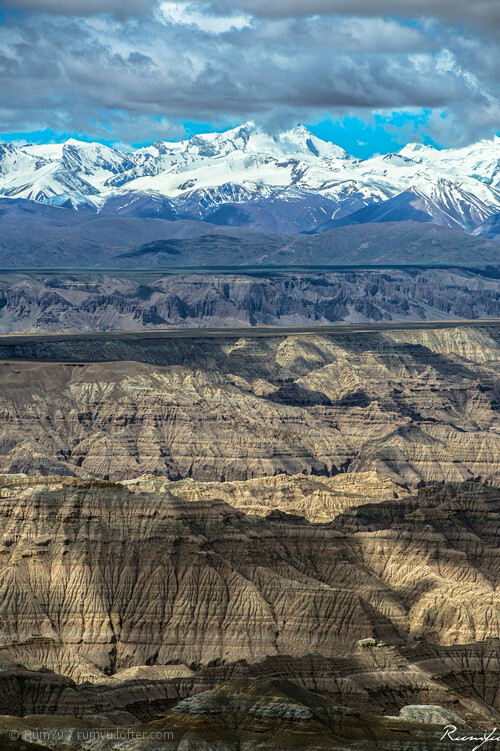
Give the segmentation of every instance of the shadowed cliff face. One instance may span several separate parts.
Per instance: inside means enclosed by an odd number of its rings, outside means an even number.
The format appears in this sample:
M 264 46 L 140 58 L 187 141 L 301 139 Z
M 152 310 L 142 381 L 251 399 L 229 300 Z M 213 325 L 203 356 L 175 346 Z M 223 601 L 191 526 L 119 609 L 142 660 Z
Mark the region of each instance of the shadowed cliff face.
M 303 749 L 342 751 L 449 751 L 457 745 L 442 729 L 455 727 L 455 734 L 481 737 L 490 732 L 495 712 L 487 719 L 470 712 L 465 712 L 466 720 L 454 709 L 437 705 L 406 705 L 394 716 L 377 716 L 371 707 L 369 712 L 354 711 L 282 677 L 258 678 L 239 675 L 215 687 L 179 701 L 159 719 L 148 722 L 133 723 L 133 718 L 122 710 L 119 728 L 104 715 L 75 718 L 62 716 L 17 718 L 13 717 L 0 717 L 0 742 L 6 751 L 40 751 L 44 748 L 72 751 L 221 751 L 283 751 Z M 144 702 L 146 692 L 158 692 L 158 685 L 150 683 L 122 686 L 120 691 L 102 691 L 99 698 L 110 707 L 118 695 L 129 701 L 140 696 Z M 8 742 L 13 729 L 17 737 L 44 739 L 44 747 Z M 26 672 L 21 677 L 31 689 L 35 684 L 35 676 Z M 93 701 L 88 691 L 81 693 L 80 699 Z M 67 686 L 63 693 L 79 693 L 73 686 Z M 449 704 L 455 700 L 455 694 L 447 696 Z M 94 690 L 94 696 L 99 696 L 99 690 Z
M 249 338 L 115 341 L 83 340 L 18 344 L 3 356 L 38 358 L 38 362 L 0 362 L 0 471 L 11 473 L 71 474 L 121 480 L 149 473 L 174 479 L 191 477 L 199 481 L 243 480 L 282 473 L 328 475 L 374 471 L 400 485 L 477 479 L 500 484 L 499 380 L 500 340 L 497 327 L 261 339 Z M 47 358 L 59 358 L 63 363 L 42 362 Z
M 492 327 L 256 339 L 97 339 L 18 343 L 0 364 L 0 472 L 28 474 L 0 477 L 0 746 L 9 727 L 34 727 L 28 715 L 49 714 L 66 728 L 95 723 L 133 724 L 176 731 L 168 751 L 316 748 L 439 751 L 433 722 L 448 722 L 437 706 L 482 729 L 500 725 L 498 555 L 500 526 L 498 384 L 500 334 Z M 61 746 L 72 751 L 111 751 L 113 745 L 71 743 Z M 123 751 L 153 751 L 154 746 L 127 741 Z
M 266 516 L 246 515 L 219 499 L 184 500 L 146 480 L 127 488 L 119 484 L 52 476 L 44 478 L 3 477 L 0 481 L 0 627 L 0 715 L 60 715 L 59 724 L 148 722 L 167 711 L 165 718 L 147 727 L 174 731 L 173 751 L 188 737 L 195 740 L 194 750 L 213 739 L 214 748 L 237 749 L 236 742 L 262 740 L 275 750 L 312 739 L 321 747 L 358 749 L 356 738 L 374 742 L 373 748 L 384 748 L 434 750 L 437 730 L 448 722 L 435 705 L 457 713 L 468 722 L 485 727 L 499 722 L 499 659 L 498 542 L 500 518 L 500 490 L 473 483 L 427 488 L 415 495 L 349 507 L 329 523 L 317 524 L 275 510 Z M 0 732 L 12 727 L 32 727 L 35 721 L 0 718 Z M 405 722 L 382 717 L 399 714 L 406 705 L 433 705 L 407 713 Z M 428 718 L 420 729 L 411 723 L 422 714 Z M 308 478 L 289 478 L 290 484 L 303 484 Z M 149 745 L 129 745 L 125 749 L 149 749 Z
M 413 637 L 444 645 L 482 641 L 499 633 L 499 603 L 496 591 L 500 500 L 500 491 L 473 484 L 426 491 L 415 497 L 353 507 L 328 524 L 311 524 L 301 517 L 274 511 L 266 517 L 245 515 L 221 500 L 184 501 L 168 493 L 138 493 L 113 484 L 58 478 L 39 479 L 3 478 L 1 485 L 1 604 L 0 657 L 7 664 L 31 661 L 31 665 L 50 667 L 82 682 L 139 665 L 188 665 L 193 669 L 216 661 L 226 665 L 242 659 L 255 664 L 268 656 L 320 654 L 328 658 L 352 651 L 359 640 L 369 636 L 399 647 Z
M 432 320 L 441 317 L 481 318 L 500 316 L 499 270 L 431 269 L 396 269 L 373 271 L 354 270 L 347 272 L 262 272 L 258 274 L 196 273 L 165 276 L 141 272 L 119 275 L 85 272 L 72 274 L 14 273 L 0 275 L 0 332 L 29 331 L 99 331 L 153 329 L 167 326 L 188 327 L 267 325 L 316 325 L 339 321 Z

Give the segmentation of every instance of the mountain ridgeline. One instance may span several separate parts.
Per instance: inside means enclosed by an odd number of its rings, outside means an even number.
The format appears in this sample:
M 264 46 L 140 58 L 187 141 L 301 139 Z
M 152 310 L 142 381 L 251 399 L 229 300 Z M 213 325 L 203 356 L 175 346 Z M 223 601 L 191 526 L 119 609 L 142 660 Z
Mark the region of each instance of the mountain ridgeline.
M 219 227 L 205 222 L 112 216 L 56 207 L 26 200 L 0 199 L 0 268 L 45 269 L 63 268 L 126 269 L 168 269 L 200 267 L 233 268 L 252 266 L 271 267 L 358 266 L 415 265 L 436 266 L 486 266 L 499 264 L 499 245 L 494 239 L 470 235 L 463 232 L 429 223 L 417 223 L 413 221 L 351 225 L 320 233 L 295 235 L 275 234 L 237 227 Z
M 269 326 L 319 326 L 342 322 L 353 323 L 455 319 L 500 318 L 500 270 L 494 267 L 481 268 L 419 269 L 405 268 L 380 270 L 346 269 L 334 271 L 260 270 L 225 273 L 204 271 L 175 273 L 126 271 L 107 272 L 63 270 L 59 272 L 8 272 L 0 275 L 0 333 L 55 332 L 91 332 L 155 330 L 171 327 L 186 328 Z
M 0 225 L 0 265 L 5 266 L 104 266 L 115 267 L 203 265 L 385 263 L 489 263 L 497 261 L 500 206 L 500 138 L 463 148 L 440 151 L 420 144 L 409 144 L 397 153 L 356 160 L 336 145 L 320 140 L 302 126 L 271 137 L 251 123 L 226 132 L 201 135 L 176 143 L 160 142 L 128 153 L 100 144 L 70 140 L 62 144 L 32 145 L 0 144 L 0 197 Z
M 0 149 L 0 194 L 63 206 L 67 205 L 114 215 L 148 218 L 207 220 L 218 225 L 246 226 L 264 231 L 289 233 L 315 230 L 345 222 L 350 215 L 353 222 L 413 220 L 432 222 L 457 229 L 474 231 L 500 211 L 500 138 L 481 142 L 466 148 L 439 151 L 429 146 L 410 144 L 397 153 L 377 156 L 364 160 L 354 158 L 337 146 L 316 137 L 303 126 L 271 136 L 251 122 L 223 133 L 202 134 L 180 142 L 157 142 L 150 146 L 126 152 L 97 143 L 86 143 L 71 139 L 61 144 L 32 145 L 1 144 Z M 381 211 L 360 213 L 368 206 L 385 206 Z

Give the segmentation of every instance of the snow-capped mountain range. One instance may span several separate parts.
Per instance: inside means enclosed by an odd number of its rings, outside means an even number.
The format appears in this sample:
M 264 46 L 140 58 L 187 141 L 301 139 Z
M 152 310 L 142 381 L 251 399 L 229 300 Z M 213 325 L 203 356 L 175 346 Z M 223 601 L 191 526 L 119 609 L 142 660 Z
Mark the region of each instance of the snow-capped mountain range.
M 191 219 L 276 232 L 316 232 L 347 224 L 410 220 L 433 223 L 476 234 L 497 235 L 500 225 L 500 137 L 464 148 L 439 150 L 413 142 L 397 152 L 362 160 L 353 158 L 339 147 L 316 137 L 302 125 L 272 137 L 252 123 L 221 133 L 202 134 L 180 142 L 159 142 L 129 153 L 97 143 L 87 143 L 71 139 L 62 144 L 43 145 L 0 143 L 0 195 L 106 214 L 173 219 Z

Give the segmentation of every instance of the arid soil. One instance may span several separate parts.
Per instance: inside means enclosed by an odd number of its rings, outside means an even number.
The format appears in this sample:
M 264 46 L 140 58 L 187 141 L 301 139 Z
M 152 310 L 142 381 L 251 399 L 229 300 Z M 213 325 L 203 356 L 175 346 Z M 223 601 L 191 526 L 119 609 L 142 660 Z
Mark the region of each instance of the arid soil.
M 0 471 L 6 473 L 87 475 L 117 481 L 151 474 L 174 480 L 190 478 L 204 482 L 238 481 L 281 474 L 332 476 L 342 473 L 371 472 L 411 489 L 422 484 L 476 480 L 500 485 L 500 445 L 499 394 L 500 331 L 498 326 L 440 330 L 394 331 L 323 336 L 286 336 L 267 339 L 249 338 L 163 340 L 65 341 L 15 347 L 18 359 L 0 362 Z M 35 352 L 38 361 L 21 362 Z M 43 357 L 57 357 L 61 362 L 44 362 Z M 79 358 L 81 363 L 64 362 Z
M 245 514 L 224 501 L 183 499 L 143 481 L 132 486 L 54 476 L 34 478 L 6 477 L 1 480 L 0 584 L 1 588 L 0 709 L 2 716 L 56 714 L 62 723 L 119 723 L 150 722 L 166 711 L 165 727 L 174 727 L 178 744 L 195 727 L 219 740 L 254 738 L 256 716 L 243 708 L 245 702 L 255 707 L 255 689 L 271 749 L 280 727 L 288 745 L 295 732 L 307 733 L 320 744 L 341 735 L 338 707 L 375 716 L 373 735 L 388 733 L 386 714 L 396 717 L 408 705 L 430 705 L 455 712 L 463 721 L 479 727 L 498 720 L 499 604 L 497 594 L 500 491 L 473 483 L 454 484 L 353 507 L 349 501 L 332 522 L 313 524 L 302 517 L 275 510 L 267 514 Z M 300 714 L 312 699 L 291 702 L 290 692 L 304 689 L 320 694 L 315 704 L 325 711 Z M 357 715 L 347 720 L 347 737 L 352 743 L 368 721 Z M 271 681 L 272 701 L 255 681 Z M 411 748 L 398 743 L 399 721 L 392 720 L 396 748 Z M 3 718 L 0 728 L 19 727 L 19 720 Z M 289 478 L 290 485 L 305 483 L 304 478 Z M 220 701 L 221 694 L 240 698 Z M 428 743 L 427 728 L 420 741 Z
M 500 272 L 497 268 L 481 269 L 398 269 L 332 271 L 265 271 L 250 273 L 180 273 L 168 275 L 150 272 L 107 273 L 101 272 L 21 272 L 0 274 L 0 333 L 23 332 L 139 330 L 167 327 L 218 327 L 260 325 L 318 325 L 341 321 L 435 320 L 441 318 L 466 318 L 498 317 L 500 313 Z
M 16 350 L 18 358 L 0 361 L 0 656 L 0 748 L 81 751 L 244 751 L 301 748 L 371 751 L 443 751 L 457 746 L 439 738 L 448 723 L 477 734 L 500 725 L 499 634 L 500 434 L 498 416 L 500 333 L 495 325 L 478 327 L 329 335 L 161 340 L 87 340 L 75 363 L 75 341 L 39 342 L 39 360 L 23 361 L 23 344 Z M 84 740 L 76 731 L 115 727 L 173 734 L 160 743 L 142 738 Z M 57 740 L 43 741 L 33 730 L 46 726 L 63 731 Z

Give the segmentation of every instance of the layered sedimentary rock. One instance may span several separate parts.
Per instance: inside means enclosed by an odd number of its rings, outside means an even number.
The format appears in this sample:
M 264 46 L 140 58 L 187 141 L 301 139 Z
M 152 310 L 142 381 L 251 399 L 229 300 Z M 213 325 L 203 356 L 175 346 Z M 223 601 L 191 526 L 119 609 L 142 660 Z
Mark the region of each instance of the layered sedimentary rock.
M 326 658 L 316 654 L 298 658 L 282 656 L 268 658 L 259 664 L 242 661 L 226 665 L 204 667 L 183 675 L 179 666 L 148 668 L 136 668 L 139 675 L 122 680 L 121 674 L 97 682 L 77 683 L 48 669 L 30 670 L 18 665 L 0 672 L 0 734 L 7 724 L 4 717 L 18 717 L 9 724 L 19 727 L 19 717 L 37 717 L 39 726 L 46 726 L 49 716 L 61 717 L 65 726 L 72 722 L 93 722 L 94 727 L 111 722 L 123 725 L 154 720 L 187 698 L 215 690 L 231 681 L 265 682 L 283 680 L 325 697 L 331 705 L 344 707 L 356 712 L 395 717 L 407 706 L 438 706 L 457 713 L 467 722 L 499 723 L 498 692 L 498 639 L 482 643 L 452 647 L 438 647 L 422 643 L 407 647 L 383 647 L 364 648 L 343 657 Z
M 59 716 L 18 718 L 0 717 L 0 742 L 6 751 L 40 751 L 44 748 L 71 751 L 236 751 L 282 751 L 296 749 L 343 751 L 449 751 L 456 746 L 443 730 L 444 726 L 458 730 L 461 736 L 480 737 L 489 732 L 485 721 L 467 712 L 466 720 L 456 711 L 437 705 L 412 705 L 403 707 L 397 716 L 378 716 L 349 709 L 283 678 L 276 677 L 265 679 L 238 677 L 179 702 L 159 719 L 150 722 L 135 724 L 124 722 L 118 727 L 110 725 L 104 716 L 83 719 Z M 26 739 L 43 741 L 43 747 L 28 745 Z M 8 738 L 14 734 L 23 739 L 15 744 Z
M 57 273 L 13 273 L 0 275 L 0 332 L 96 331 L 154 329 L 167 326 L 190 327 L 269 325 L 317 325 L 340 321 L 431 320 L 441 317 L 481 318 L 500 316 L 500 284 L 498 269 L 410 269 L 402 269 L 299 272 L 292 271 L 248 273 L 201 273 L 163 275 L 145 272 L 106 274 L 97 272 Z
M 336 751 L 347 751 L 362 748 L 368 751 L 383 748 L 412 749 L 440 751 L 452 747 L 450 742 L 441 741 L 442 734 L 435 731 L 454 720 L 460 728 L 466 724 L 461 716 L 454 712 L 440 707 L 417 706 L 404 708 L 413 712 L 402 713 L 402 717 L 394 718 L 367 715 L 334 705 L 320 696 L 283 679 L 262 681 L 235 679 L 212 690 L 182 701 L 162 719 L 145 727 L 159 731 L 168 727 L 172 729 L 172 735 L 203 745 L 210 738 L 212 748 L 239 749 L 244 742 L 244 748 L 253 749 L 262 748 L 276 751 L 287 748 L 326 748 Z M 429 717 L 431 721 L 422 727 L 422 717 Z
M 0 478 L 0 715 L 23 716 L 24 720 L 0 717 L 0 741 L 19 751 L 7 736 L 12 727 L 32 728 L 43 724 L 29 715 L 52 715 L 54 726 L 67 728 L 141 724 L 150 729 L 175 731 L 168 751 L 215 749 L 316 747 L 364 749 L 378 748 L 429 751 L 441 748 L 424 723 L 457 715 L 468 728 L 499 725 L 499 584 L 500 482 L 499 380 L 500 331 L 493 325 L 484 327 L 276 338 L 100 339 L 19 342 L 0 363 L 0 470 L 9 474 Z M 114 745 L 75 743 L 73 734 L 63 748 L 106 751 Z M 150 751 L 151 746 L 127 741 L 126 751 Z
M 233 481 L 284 474 L 333 475 L 344 472 L 375 472 L 399 485 L 415 487 L 423 483 L 470 480 L 500 483 L 500 447 L 499 394 L 500 330 L 495 326 L 475 328 L 264 338 L 139 339 L 32 341 L 2 348 L 2 355 L 13 359 L 0 363 L 0 472 L 86 475 L 118 481 L 152 473 L 172 480 Z
M 236 482 L 197 482 L 191 479 L 176 481 L 171 481 L 152 476 L 146 476 L 121 483 L 133 492 L 167 492 L 179 499 L 192 500 L 220 499 L 248 514 L 266 515 L 276 509 L 289 514 L 299 515 L 313 522 L 329 521 L 346 509 L 362 505 L 369 499 L 377 501 L 403 497 L 409 494 L 407 488 L 384 477 L 379 477 L 376 472 L 340 473 L 334 477 L 295 475 L 280 475 Z
M 350 508 L 330 523 L 316 524 L 275 510 L 266 516 L 246 515 L 221 500 L 182 500 L 168 492 L 133 492 L 117 484 L 60 478 L 5 478 L 1 480 L 0 599 L 0 660 L 5 668 L 19 663 L 31 668 L 45 667 L 80 681 L 95 680 L 141 665 L 184 665 L 193 670 L 216 661 L 227 665 L 242 659 L 254 664 L 270 656 L 287 655 L 298 657 L 314 653 L 330 658 L 354 650 L 358 641 L 369 637 L 398 647 L 415 638 L 443 645 L 464 644 L 497 636 L 499 627 L 498 568 L 500 492 L 473 484 L 423 491 L 419 495 Z
M 422 489 L 415 496 L 371 476 L 363 476 L 374 495 L 372 504 L 346 492 L 356 475 L 338 478 L 273 477 L 279 500 L 300 505 L 322 485 L 334 496 L 336 483 L 343 490 L 336 500 L 345 509 L 331 521 L 316 524 L 265 505 L 272 479 L 234 483 L 169 482 L 155 478 L 119 483 L 63 477 L 2 477 L 0 485 L 0 733 L 49 727 L 64 731 L 61 742 L 48 748 L 113 749 L 113 742 L 76 742 L 76 730 L 135 725 L 137 730 L 174 733 L 161 749 L 215 749 L 308 747 L 350 749 L 388 748 L 427 751 L 438 749 L 435 718 L 458 716 L 464 726 L 484 729 L 500 722 L 499 658 L 498 537 L 500 530 L 500 490 L 471 482 Z M 127 739 L 126 751 L 146 751 L 157 747 Z M 216 495 L 248 509 L 245 514 Z

